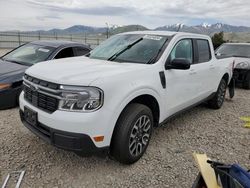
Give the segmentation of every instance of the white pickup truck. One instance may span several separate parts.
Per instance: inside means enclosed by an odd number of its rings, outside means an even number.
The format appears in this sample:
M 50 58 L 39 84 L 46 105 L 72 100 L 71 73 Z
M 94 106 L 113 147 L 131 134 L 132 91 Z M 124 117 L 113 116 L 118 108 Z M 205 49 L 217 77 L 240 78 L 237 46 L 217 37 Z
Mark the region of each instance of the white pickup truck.
M 111 156 L 122 163 L 131 164 L 139 160 L 146 150 L 151 137 L 153 128 L 165 123 L 168 119 L 185 110 L 206 101 L 211 108 L 218 109 L 223 105 L 227 86 L 232 76 L 233 58 L 217 60 L 214 54 L 211 39 L 207 36 L 185 33 L 153 31 L 132 32 L 115 35 L 90 52 L 89 57 L 79 57 L 52 61 L 55 63 L 43 62 L 29 68 L 24 77 L 24 90 L 20 96 L 20 114 L 23 124 L 33 132 L 54 146 L 82 154 L 95 153 L 101 151 L 108 151 Z

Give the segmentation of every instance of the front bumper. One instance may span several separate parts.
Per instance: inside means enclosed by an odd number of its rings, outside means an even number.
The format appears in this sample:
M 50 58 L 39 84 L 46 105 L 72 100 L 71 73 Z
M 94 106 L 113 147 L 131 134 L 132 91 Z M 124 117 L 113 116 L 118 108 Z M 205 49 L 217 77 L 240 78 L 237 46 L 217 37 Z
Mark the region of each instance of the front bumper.
M 247 80 L 247 75 L 250 71 L 250 70 L 246 69 L 239 69 L 235 68 L 234 70 L 233 77 L 235 78 L 236 82 L 237 83 L 241 83 L 245 82 L 246 78 Z
M 46 141 L 48 143 L 56 147 L 63 149 L 72 151 L 79 154 L 87 155 L 95 153 L 102 153 L 100 152 L 106 151 L 107 147 L 101 148 L 97 148 L 89 136 L 84 134 L 74 133 L 58 130 L 48 127 L 42 123 L 38 122 L 36 126 L 34 126 L 28 123 L 24 118 L 24 114 L 22 110 L 20 110 L 20 117 L 22 122 L 28 129 L 39 137 Z
M 26 107 L 36 112 L 37 112 L 37 119 L 42 128 L 48 129 L 50 135 L 49 139 L 45 137 L 40 134 L 38 136 L 46 140 L 55 145 L 54 136 L 54 132 L 59 134 L 64 133 L 63 135 L 74 137 L 80 137 L 81 142 L 85 143 L 85 140 L 90 140 L 94 145 L 97 149 L 101 149 L 109 147 L 111 141 L 113 130 L 116 120 L 112 112 L 107 109 L 103 108 L 97 111 L 89 113 L 72 112 L 56 110 L 56 111 L 52 113 L 48 113 L 32 105 L 24 99 L 24 95 L 22 91 L 19 100 L 20 108 L 21 112 L 24 112 L 24 107 Z M 97 136 L 104 136 L 104 140 L 101 142 L 96 142 L 93 138 Z M 84 151 L 85 144 L 82 145 Z M 81 139 L 84 138 L 88 137 L 88 139 Z M 71 150 L 70 148 L 65 148 Z
M 0 110 L 6 109 L 10 108 L 15 107 L 18 105 L 18 98 L 22 90 L 22 88 L 20 85 L 19 87 L 13 88 L 8 89 L 0 91 Z

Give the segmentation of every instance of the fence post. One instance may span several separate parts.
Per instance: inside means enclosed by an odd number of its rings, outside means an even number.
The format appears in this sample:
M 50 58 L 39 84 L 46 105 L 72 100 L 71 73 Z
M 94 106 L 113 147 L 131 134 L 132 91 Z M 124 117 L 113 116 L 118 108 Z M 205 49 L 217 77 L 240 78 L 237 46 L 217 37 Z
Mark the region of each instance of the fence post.
M 57 40 L 58 39 L 57 34 L 58 33 L 54 32 L 55 39 Z
M 84 37 L 85 41 L 84 39 L 86 45 L 87 42 L 86 33 L 85 32 Z
M 19 47 L 21 44 L 21 40 L 20 31 L 18 31 L 18 41 Z
M 38 34 L 38 40 L 41 40 L 41 35 L 39 31 Z

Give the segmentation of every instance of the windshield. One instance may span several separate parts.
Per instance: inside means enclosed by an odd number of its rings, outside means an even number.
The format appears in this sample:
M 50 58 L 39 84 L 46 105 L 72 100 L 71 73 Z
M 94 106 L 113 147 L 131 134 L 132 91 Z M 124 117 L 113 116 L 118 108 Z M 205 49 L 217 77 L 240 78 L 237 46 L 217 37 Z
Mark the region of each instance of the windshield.
M 250 58 L 250 45 L 230 44 L 225 44 L 221 46 L 216 52 L 217 55 L 220 56 L 228 56 L 241 57 L 245 57 Z
M 122 62 L 141 63 L 145 64 L 149 62 L 153 57 L 157 56 L 160 50 L 164 45 L 168 38 L 167 36 L 152 35 L 132 34 L 126 34 L 124 35 L 116 35 L 110 38 L 105 41 L 100 45 L 90 52 L 90 53 L 89 57 L 95 59 L 110 60 L 118 62 Z
M 32 65 L 39 62 L 47 60 L 47 59 L 52 53 L 52 52 L 56 49 L 52 47 L 42 46 L 34 44 L 27 44 L 25 45 L 24 45 L 11 52 L 3 57 L 3 61 L 4 60 L 12 62 L 16 62 L 21 64 Z

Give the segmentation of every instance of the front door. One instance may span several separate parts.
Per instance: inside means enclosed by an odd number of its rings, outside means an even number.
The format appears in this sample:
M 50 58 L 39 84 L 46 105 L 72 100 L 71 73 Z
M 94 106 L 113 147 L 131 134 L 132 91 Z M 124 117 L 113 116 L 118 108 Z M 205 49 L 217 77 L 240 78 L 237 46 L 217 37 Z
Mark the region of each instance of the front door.
M 165 96 L 166 102 L 166 111 L 168 112 L 167 116 L 170 116 L 175 113 L 182 110 L 191 105 L 195 102 L 198 90 L 200 86 L 200 82 L 197 78 L 197 74 L 196 69 L 191 67 L 189 70 L 177 70 L 175 69 L 165 70 L 166 82 Z M 177 42 L 170 55 L 167 62 L 170 63 L 173 59 L 178 58 L 183 58 L 189 60 L 193 64 L 194 55 L 193 44 L 193 39 L 183 39 Z

